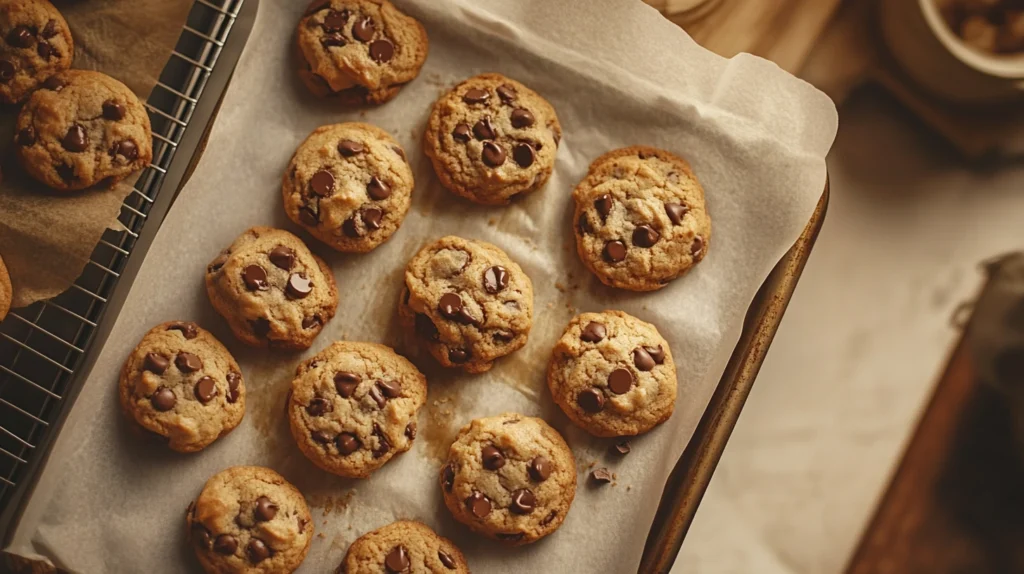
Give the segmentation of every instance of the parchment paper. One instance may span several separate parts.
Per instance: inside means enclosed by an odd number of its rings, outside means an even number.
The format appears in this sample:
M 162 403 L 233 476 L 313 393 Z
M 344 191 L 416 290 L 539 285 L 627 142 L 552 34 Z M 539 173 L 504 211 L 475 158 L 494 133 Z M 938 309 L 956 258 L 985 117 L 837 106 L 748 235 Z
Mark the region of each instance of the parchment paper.
M 46 556 L 62 567 L 85 572 L 191 572 L 199 569 L 185 542 L 184 511 L 209 476 L 232 464 L 263 464 L 278 470 L 301 489 L 313 508 L 317 534 L 301 572 L 332 572 L 355 537 L 400 518 L 422 520 L 461 545 L 474 572 L 635 572 L 667 474 L 687 443 L 737 340 L 747 305 L 772 267 L 799 235 L 824 188 L 826 154 L 838 127 L 834 106 L 824 95 L 765 61 L 745 55 L 727 61 L 699 48 L 680 30 L 638 1 L 610 0 L 403 0 L 396 4 L 424 22 L 431 39 L 431 53 L 422 74 L 389 105 L 361 112 L 344 111 L 306 95 L 291 66 L 292 33 L 306 0 L 264 2 L 201 163 L 157 236 L 113 331 L 69 419 L 13 541 L 13 552 Z M 417 181 L 412 208 L 402 228 L 389 242 L 368 255 L 340 255 L 308 238 L 334 269 L 341 298 L 338 313 L 308 353 L 257 352 L 240 345 L 208 304 L 203 285 L 204 266 L 241 231 L 255 224 L 292 228 L 280 207 L 280 178 L 295 147 L 318 125 L 349 120 L 372 121 L 395 134 L 409 153 Z M 609 149 L 638 142 L 661 146 L 687 155 L 704 184 L 713 221 L 713 238 L 708 256 L 693 272 L 656 293 L 638 294 L 604 288 L 579 262 L 573 247 L 570 193 L 593 159 Z M 345 480 L 319 471 L 294 448 L 282 408 L 296 363 L 339 338 L 385 342 L 412 356 L 428 377 L 430 388 L 414 447 L 365 480 Z M 405 263 L 423 243 L 448 233 L 495 242 L 521 264 L 535 284 L 537 313 L 528 344 L 482 376 L 442 371 L 405 341 L 394 315 Z M 508 411 L 542 416 L 565 434 L 579 465 L 579 492 L 559 532 L 529 547 L 509 550 L 473 535 L 451 519 L 442 502 L 435 477 L 454 433 L 471 419 Z M 545 189 L 505 208 L 484 208 L 458 199 L 440 187 L 421 151 L 420 137 L 433 100 L 465 76 L 496 70 L 526 82 L 554 103 L 565 131 L 553 177 Z M 612 441 L 595 439 L 571 425 L 549 398 L 543 375 L 553 345 L 574 312 L 619 308 L 656 324 L 678 357 L 680 394 L 673 418 L 633 443 L 633 452 L 622 459 L 606 453 Z M 150 325 L 169 319 L 194 319 L 213 331 L 240 360 L 249 390 L 248 413 L 239 428 L 198 455 L 179 455 L 135 431 L 118 410 L 116 386 L 120 364 Z M 616 482 L 596 489 L 585 479 L 592 463 L 612 468 Z
M 126 179 L 111 189 L 93 189 L 82 192 L 56 192 L 33 180 L 23 172 L 14 157 L 13 126 L 20 106 L 0 106 L 0 156 L 3 160 L 3 178 L 0 184 L 0 252 L 10 273 L 14 289 L 13 306 L 19 307 L 52 297 L 66 290 L 80 274 L 105 229 L 121 227 L 118 218 L 122 201 L 131 191 L 137 176 Z M 192 2 L 188 0 L 70 0 L 55 3 L 69 24 L 75 43 L 74 68 L 98 70 L 119 79 L 145 101 L 154 86 L 180 34 Z

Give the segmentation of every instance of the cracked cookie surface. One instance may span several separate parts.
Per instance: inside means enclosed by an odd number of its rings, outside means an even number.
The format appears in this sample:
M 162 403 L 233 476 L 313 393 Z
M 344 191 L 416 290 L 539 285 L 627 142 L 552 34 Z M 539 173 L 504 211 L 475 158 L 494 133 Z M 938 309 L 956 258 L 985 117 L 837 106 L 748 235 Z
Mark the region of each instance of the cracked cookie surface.
M 336 570 L 336 574 L 468 574 L 469 570 L 463 554 L 450 540 L 440 536 L 427 526 L 416 521 L 398 521 L 361 536 L 351 544 L 343 561 Z
M 648 147 L 638 146 L 608 152 L 592 163 L 588 175 L 574 190 L 575 212 L 574 217 L 577 252 L 584 264 L 606 285 L 634 291 L 651 291 L 659 289 L 688 271 L 705 257 L 710 242 L 711 224 L 702 187 L 685 160 L 666 151 Z
M 346 123 L 320 127 L 310 134 L 296 151 L 284 176 L 282 190 L 285 211 L 290 219 L 310 232 L 313 236 L 339 251 L 361 253 L 368 252 L 386 241 L 401 225 L 408 210 L 414 185 L 413 175 L 403 149 L 387 132 L 375 126 L 362 123 Z
M 209 264 L 206 275 L 207 293 L 214 308 L 223 316 L 238 339 L 249 346 L 294 349 L 308 348 L 327 322 L 334 316 L 339 301 L 332 271 L 323 260 L 313 254 L 299 238 L 287 231 L 266 227 L 253 227 L 242 234 Z
M 401 12 L 387 0 L 317 0 L 310 5 L 299 24 L 297 34 L 298 49 L 304 65 L 299 74 L 311 92 L 320 97 L 331 97 L 343 105 L 381 104 L 395 97 L 402 86 L 415 78 L 424 64 L 428 50 L 428 41 L 425 29 L 419 22 Z
M 399 303 L 399 315 L 404 324 L 415 332 L 419 341 L 443 366 L 460 368 L 470 373 L 482 373 L 492 368 L 494 361 L 525 346 L 532 325 L 533 303 L 533 288 L 529 276 L 499 248 L 489 243 L 448 235 L 424 247 L 408 264 L 405 275 L 405 285 Z
M 463 428 L 450 448 L 447 460 L 441 470 L 439 480 L 445 503 L 455 518 L 476 532 L 510 545 L 519 545 L 533 542 L 557 530 L 564 520 L 575 496 L 577 476 L 573 454 L 559 433 L 541 419 L 510 413 L 499 416 L 474 420 Z
M 485 74 L 466 80 L 444 95 L 434 104 L 424 136 L 424 151 L 431 160 L 441 183 L 453 193 L 478 203 L 490 205 L 505 205 L 515 196 L 539 189 L 547 182 L 552 172 L 562 130 L 554 109 L 545 99 L 521 83 L 498 74 Z
M 372 343 L 336 342 L 323 351 L 300 365 L 292 382 L 287 407 L 291 432 L 300 449 L 314 464 L 327 471 L 344 477 L 365 478 L 397 455 L 410 449 L 416 434 L 416 417 L 427 396 L 426 378 L 410 362 L 386 346 Z
M 119 396 L 123 410 L 143 428 L 167 438 L 171 449 L 181 452 L 197 452 L 237 427 L 244 415 L 246 390 L 239 366 L 226 348 L 210 333 L 194 323 L 174 321 L 160 324 L 150 330 L 130 354 L 123 366 L 119 381 Z
M 299 567 L 309 550 L 314 528 L 309 510 L 303 495 L 280 475 L 269 468 L 250 466 L 236 466 L 222 471 L 209 479 L 196 500 L 190 504 L 186 514 L 189 541 L 205 571 L 210 574 L 273 574 L 290 573 Z
M 74 54 L 74 43 L 67 23 L 57 9 L 48 0 L 5 0 L 0 3 L 0 74 L 0 102 L 11 104 L 22 101 L 49 77 L 70 67 Z
M 553 399 L 573 422 L 595 436 L 608 437 L 637 435 L 648 431 L 672 416 L 677 393 L 677 374 L 669 346 L 654 326 L 621 311 L 605 311 L 601 313 L 584 313 L 572 319 L 554 349 L 547 376 L 548 385 Z
M 18 114 L 15 130 L 15 150 L 20 163 L 31 176 L 52 188 L 65 191 L 80 190 L 98 184 L 110 185 L 149 165 L 152 159 L 152 137 L 149 117 L 143 105 L 132 91 L 115 79 L 98 72 L 79 70 L 69 70 L 50 77 L 31 96 Z

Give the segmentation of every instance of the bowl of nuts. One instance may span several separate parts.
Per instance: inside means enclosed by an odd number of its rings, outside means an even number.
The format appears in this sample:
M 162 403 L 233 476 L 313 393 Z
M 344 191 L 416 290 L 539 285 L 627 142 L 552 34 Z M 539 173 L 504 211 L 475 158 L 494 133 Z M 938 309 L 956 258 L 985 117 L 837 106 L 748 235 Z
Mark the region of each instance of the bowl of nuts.
M 988 103 L 1024 99 L 1024 0 L 881 0 L 880 8 L 882 34 L 893 56 L 910 76 L 921 86 L 936 95 L 947 100 L 964 103 Z

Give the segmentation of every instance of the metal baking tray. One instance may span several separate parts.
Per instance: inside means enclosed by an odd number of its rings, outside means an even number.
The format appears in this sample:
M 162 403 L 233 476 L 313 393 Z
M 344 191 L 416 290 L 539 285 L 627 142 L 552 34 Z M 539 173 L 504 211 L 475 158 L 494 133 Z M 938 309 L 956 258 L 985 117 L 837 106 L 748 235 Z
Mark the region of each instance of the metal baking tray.
M 54 440 L 111 329 L 143 259 L 176 194 L 198 160 L 224 90 L 251 29 L 259 0 L 196 0 L 177 47 L 147 105 L 154 127 L 154 160 L 122 207 L 121 220 L 126 230 L 105 233 L 83 275 L 70 290 L 57 297 L 11 313 L 0 325 L 0 542 L 6 541 Z M 691 440 L 669 478 L 647 540 L 639 573 L 669 572 L 787 306 L 823 222 L 830 192 L 827 184 L 815 212 L 798 241 L 773 270 L 749 307 L 740 340 Z M 25 562 L 9 555 L 12 564 Z

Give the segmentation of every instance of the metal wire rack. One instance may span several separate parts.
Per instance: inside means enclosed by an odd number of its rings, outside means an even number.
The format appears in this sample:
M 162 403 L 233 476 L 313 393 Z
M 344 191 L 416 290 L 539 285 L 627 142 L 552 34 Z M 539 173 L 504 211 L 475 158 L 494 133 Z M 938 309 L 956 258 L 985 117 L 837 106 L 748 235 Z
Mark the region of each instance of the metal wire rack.
M 219 100 L 222 83 L 203 97 L 246 0 L 195 0 L 175 49 L 146 104 L 151 119 L 154 142 L 153 162 L 138 179 L 131 194 L 124 201 L 118 218 L 125 229 L 105 232 L 81 276 L 69 290 L 50 300 L 12 311 L 0 325 L 0 540 L 4 539 L 6 530 L 58 427 L 84 379 L 75 375 L 88 369 L 90 349 L 106 337 L 110 324 L 104 329 L 104 311 L 110 306 L 117 286 L 145 227 L 149 236 L 160 223 L 173 196 L 198 141 L 194 132 L 202 132 L 206 125 L 189 126 L 194 122 L 206 124 L 213 109 L 206 100 Z M 187 132 L 193 149 L 178 153 Z M 196 114 L 201 101 L 205 101 L 203 119 Z M 173 161 L 175 175 L 169 179 Z

